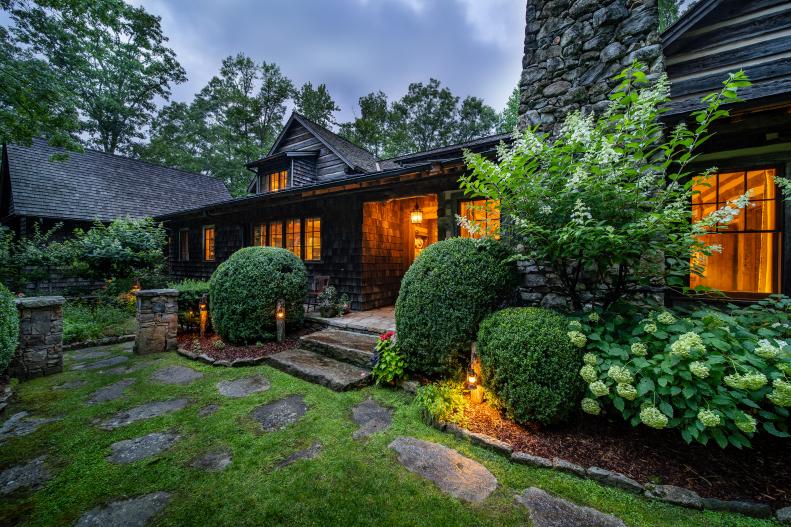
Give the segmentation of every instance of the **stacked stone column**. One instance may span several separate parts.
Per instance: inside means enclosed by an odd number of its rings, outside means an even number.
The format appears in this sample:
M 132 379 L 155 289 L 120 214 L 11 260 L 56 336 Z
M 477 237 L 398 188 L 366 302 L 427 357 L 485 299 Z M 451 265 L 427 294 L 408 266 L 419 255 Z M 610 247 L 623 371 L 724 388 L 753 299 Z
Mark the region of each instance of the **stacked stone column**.
M 16 303 L 20 319 L 19 345 L 8 367 L 8 376 L 25 379 L 57 373 L 63 371 L 63 348 L 62 344 L 63 332 L 62 307 L 65 300 L 62 296 L 18 298 Z
M 134 352 L 140 354 L 149 354 L 177 350 L 178 312 L 178 291 L 174 289 L 154 289 L 152 290 L 141 290 L 136 293 L 137 301 L 137 319 L 138 327 L 134 347 Z

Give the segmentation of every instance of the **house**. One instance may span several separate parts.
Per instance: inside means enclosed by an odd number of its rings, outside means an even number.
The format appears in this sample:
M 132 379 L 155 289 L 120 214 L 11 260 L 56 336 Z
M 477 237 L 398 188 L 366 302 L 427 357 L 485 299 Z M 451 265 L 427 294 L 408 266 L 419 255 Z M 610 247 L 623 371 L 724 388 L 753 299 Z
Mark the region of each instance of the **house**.
M 158 216 L 171 232 L 170 269 L 173 276 L 208 278 L 217 266 L 239 248 L 253 245 L 284 247 L 299 256 L 313 276 L 327 276 L 339 292 L 348 294 L 355 310 L 393 305 L 399 291 L 401 278 L 416 256 L 428 245 L 446 237 L 479 234 L 459 231 L 455 214 L 474 216 L 483 226 L 496 224 L 500 217 L 464 198 L 456 182 L 464 169 L 462 149 L 489 153 L 509 135 L 500 135 L 386 160 L 379 160 L 374 155 L 299 114 L 293 112 L 266 157 L 248 164 L 252 173 L 248 196 Z
M 81 152 L 68 152 L 49 145 L 44 139 L 34 139 L 30 146 L 12 144 L 3 146 L 0 170 L 0 224 L 7 226 L 20 235 L 30 235 L 37 223 L 44 231 L 59 223 L 63 225 L 61 236 L 75 229 L 89 227 L 96 220 L 107 222 L 120 217 L 142 218 L 155 216 L 184 208 L 201 206 L 229 199 L 230 195 L 222 183 L 211 177 L 156 165 L 143 161 L 91 150 Z M 62 161 L 53 159 L 53 155 L 66 153 L 68 157 Z

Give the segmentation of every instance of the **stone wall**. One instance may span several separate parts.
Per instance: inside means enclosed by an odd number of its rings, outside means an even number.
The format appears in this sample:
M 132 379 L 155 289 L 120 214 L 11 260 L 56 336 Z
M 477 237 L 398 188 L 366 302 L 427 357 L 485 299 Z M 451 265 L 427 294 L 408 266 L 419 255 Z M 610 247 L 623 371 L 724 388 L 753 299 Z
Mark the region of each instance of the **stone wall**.
M 10 363 L 7 371 L 9 376 L 24 379 L 42 376 L 63 371 L 63 347 L 62 343 L 63 333 L 62 306 L 65 300 L 62 296 L 48 296 L 46 297 L 25 297 L 17 299 L 16 303 L 20 319 L 19 344 L 17 350 Z
M 537 125 L 544 131 L 556 130 L 566 114 L 572 110 L 599 111 L 606 107 L 608 94 L 616 85 L 611 78 L 637 59 L 648 66 L 652 75 L 662 71 L 661 47 L 659 38 L 657 0 L 527 0 L 525 41 L 521 81 L 520 126 Z
M 134 347 L 134 352 L 140 354 L 146 354 L 177 350 L 178 312 L 178 291 L 174 289 L 154 289 L 152 290 L 141 290 L 136 293 L 137 301 L 137 321 L 138 327 Z

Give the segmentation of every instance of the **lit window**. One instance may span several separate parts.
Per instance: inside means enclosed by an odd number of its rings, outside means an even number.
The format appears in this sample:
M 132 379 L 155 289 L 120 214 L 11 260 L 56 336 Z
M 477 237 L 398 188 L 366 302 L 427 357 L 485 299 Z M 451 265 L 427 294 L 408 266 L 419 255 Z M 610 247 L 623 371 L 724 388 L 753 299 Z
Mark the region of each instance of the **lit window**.
M 270 235 L 269 245 L 273 247 L 283 247 L 283 226 L 282 222 L 270 222 L 269 227 L 269 237 Z
M 203 237 L 204 259 L 206 261 L 213 261 L 215 258 L 215 230 L 213 226 L 205 226 L 203 229 Z
M 285 248 L 294 253 L 297 257 L 301 257 L 301 221 L 297 219 L 286 221 L 286 243 Z
M 186 228 L 179 231 L 178 239 L 179 243 L 179 261 L 189 261 L 189 245 L 188 236 L 189 232 Z
M 703 268 L 703 276 L 690 274 L 690 287 L 703 286 L 727 292 L 762 293 L 774 293 L 779 292 L 781 231 L 777 217 L 777 208 L 774 178 L 775 169 L 765 169 L 714 174 L 696 182 L 692 202 L 693 221 L 697 221 L 731 201 L 749 191 L 749 203 L 730 224 L 717 225 L 710 233 L 701 238 L 708 245 L 722 248 L 709 255 L 697 255 L 692 263 Z
M 305 221 L 305 260 L 310 261 L 316 261 L 321 260 L 321 218 L 307 218 Z
M 487 236 L 499 237 L 500 217 L 499 202 L 492 200 L 473 200 L 461 202 L 461 206 L 460 215 L 468 220 L 478 228 L 473 232 L 462 225 L 461 228 L 461 236 L 468 238 L 481 238 Z
M 287 170 L 276 172 L 269 175 L 269 190 L 272 192 L 281 190 L 286 188 L 287 184 Z
M 265 246 L 267 239 L 267 224 L 256 224 L 253 228 L 253 238 L 252 242 L 254 246 Z

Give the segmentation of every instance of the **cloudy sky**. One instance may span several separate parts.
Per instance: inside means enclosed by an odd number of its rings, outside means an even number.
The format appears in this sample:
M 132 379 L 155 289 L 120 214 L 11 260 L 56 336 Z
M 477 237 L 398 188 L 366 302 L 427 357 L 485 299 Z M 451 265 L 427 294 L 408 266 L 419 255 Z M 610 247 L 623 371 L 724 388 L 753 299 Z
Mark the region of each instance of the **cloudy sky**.
M 459 96 L 473 95 L 481 97 L 498 110 L 502 109 L 520 74 L 524 26 L 524 0 L 162 0 L 134 0 L 162 18 L 162 27 L 190 80 L 173 88 L 173 100 L 188 101 L 218 71 L 222 58 L 241 51 L 258 61 L 274 62 L 298 85 L 311 80 L 315 86 L 323 81 L 341 108 L 337 118 L 341 121 L 352 119 L 358 96 L 381 89 L 392 99 L 401 98 L 409 83 L 437 78 Z

